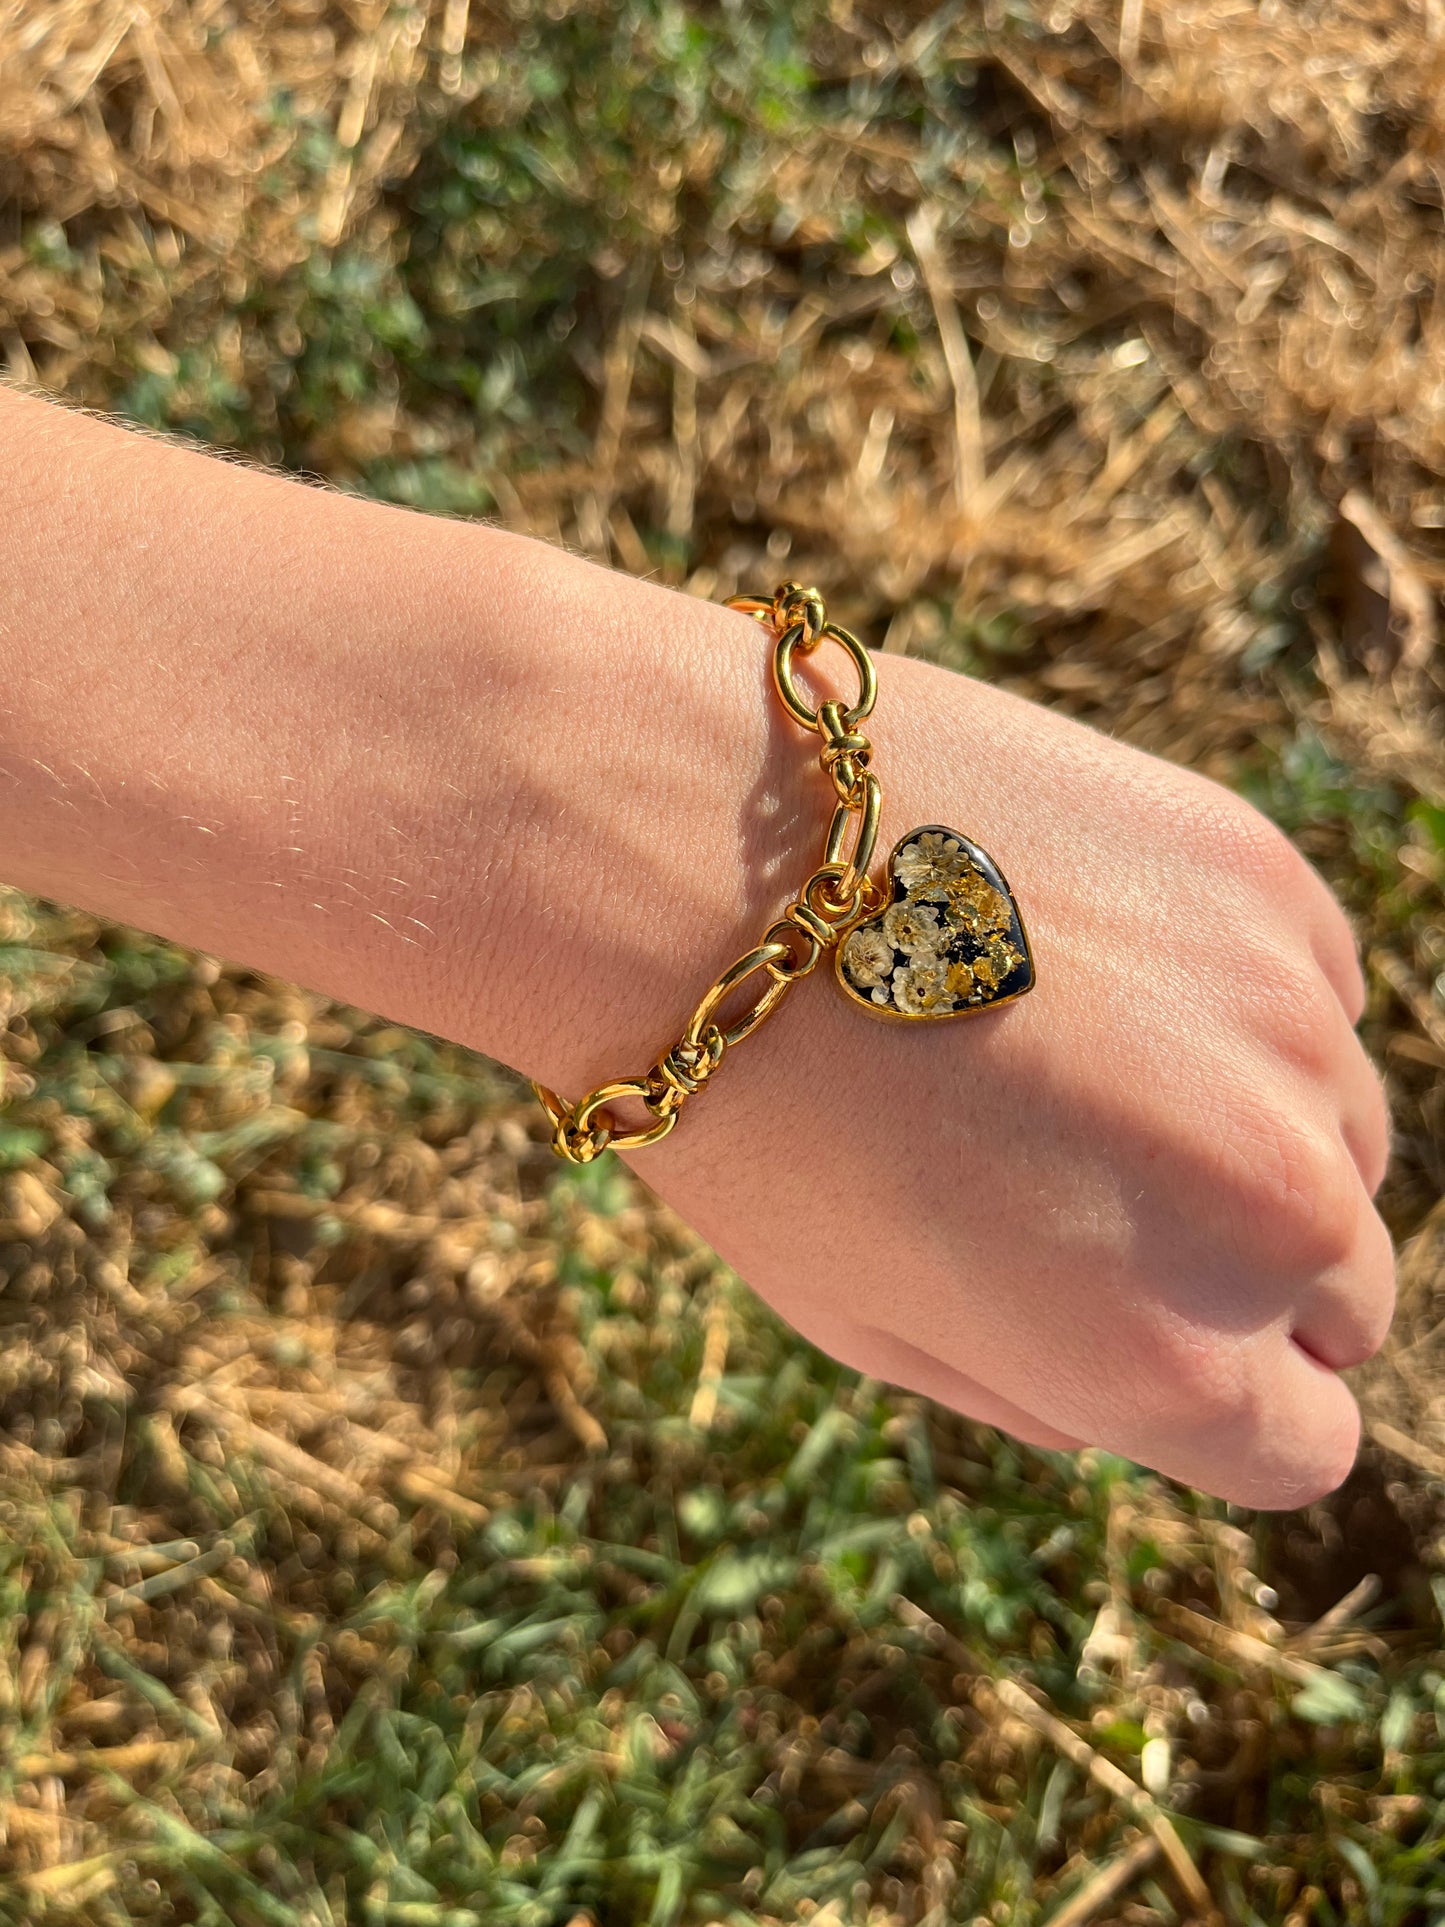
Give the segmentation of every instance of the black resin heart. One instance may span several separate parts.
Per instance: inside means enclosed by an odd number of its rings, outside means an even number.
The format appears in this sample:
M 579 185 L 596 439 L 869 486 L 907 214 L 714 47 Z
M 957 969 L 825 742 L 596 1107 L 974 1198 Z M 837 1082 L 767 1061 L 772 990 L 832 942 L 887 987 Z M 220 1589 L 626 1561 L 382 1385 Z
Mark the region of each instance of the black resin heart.
M 938 824 L 912 829 L 893 848 L 886 869 L 886 907 L 857 926 L 837 949 L 835 968 L 845 992 L 873 1015 L 907 1021 L 926 1021 L 963 1015 L 1020 997 L 1035 985 L 1034 964 L 1020 913 L 1004 878 L 988 853 L 959 833 Z

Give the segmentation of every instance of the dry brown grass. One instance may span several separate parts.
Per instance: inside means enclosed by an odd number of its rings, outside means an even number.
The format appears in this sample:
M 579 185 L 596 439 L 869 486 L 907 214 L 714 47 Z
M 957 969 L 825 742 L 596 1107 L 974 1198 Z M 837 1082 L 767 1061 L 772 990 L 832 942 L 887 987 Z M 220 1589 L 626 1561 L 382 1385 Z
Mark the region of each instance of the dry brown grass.
M 1361 1547 L 1395 1578 L 1433 1552 L 1445 1458 L 1445 997 L 1445 847 L 1412 803 L 1445 804 L 1445 229 L 1445 9 L 1438 0 L 1249 4 L 1244 0 L 1063 0 L 1033 9 L 831 6 L 808 33 L 817 85 L 845 105 L 772 128 L 720 81 L 722 110 L 637 158 L 622 246 L 585 153 L 555 206 L 599 209 L 566 351 L 588 394 L 579 422 L 537 454 L 538 419 L 495 422 L 413 369 L 319 413 L 288 402 L 269 371 L 304 352 L 309 309 L 287 290 L 309 261 L 349 248 L 400 272 L 439 128 L 513 126 L 527 63 L 586 8 L 272 2 L 24 5 L 0 3 L 0 335 L 13 376 L 104 406 L 146 374 L 167 385 L 172 420 L 204 419 L 192 354 L 233 386 L 229 440 L 361 484 L 386 460 L 441 459 L 481 476 L 506 520 L 711 593 L 783 572 L 824 581 L 863 632 L 973 669 L 1218 777 L 1254 779 L 1347 900 L 1372 968 L 1366 1038 L 1388 1075 L 1400 1140 L 1383 1207 L 1405 1248 L 1398 1340 L 1365 1389 L 1378 1452 L 1368 1486 L 1332 1516 L 1280 1530 L 1281 1562 L 1320 1607 Z M 532 1478 L 540 1491 L 600 1442 L 533 1154 L 512 1103 L 423 1124 L 370 1087 L 308 1072 L 258 1107 L 353 1123 L 380 1151 L 322 1214 L 348 1222 L 347 1265 L 331 1271 L 283 1151 L 237 1175 L 220 1203 L 140 1232 L 140 1243 L 249 1265 L 262 1303 L 217 1333 L 205 1278 L 179 1305 L 129 1304 L 117 1237 L 145 1224 L 146 1178 L 109 1230 L 77 1231 L 51 1162 L 7 1180 L 15 1303 L 75 1287 L 77 1350 L 55 1330 L 15 1344 L 6 1409 L 32 1401 L 60 1430 L 6 1448 L 11 1492 L 62 1485 L 132 1591 L 127 1541 L 203 1529 L 169 1487 L 180 1435 L 220 1479 L 237 1451 L 259 1463 L 336 1561 L 420 1515 L 417 1544 L 443 1547 Z M 1245 1682 L 1218 1818 L 1247 1825 L 1248 1747 L 1289 1747 L 1267 1707 L 1280 1678 L 1369 1643 L 1344 1616 L 1288 1649 L 1236 1539 L 1132 1491 L 1118 1501 L 1092 1653 L 1131 1713 L 1187 1732 L 1186 1687 L 1131 1621 L 1130 1548 L 1155 1535 L 1179 1584 L 1151 1626 Z M 383 1657 L 338 1648 L 299 1709 L 243 1560 L 229 1584 L 197 1574 L 255 1673 L 230 1687 L 231 1767 L 259 1800 L 279 1718 L 303 1760 Z M 136 1728 L 92 1679 L 29 1760 L 34 1785 L 11 1810 L 11 1864 L 58 1892 L 113 1823 L 109 1795 L 57 1763 L 89 1734 L 124 1749 Z M 87 1371 L 150 1386 L 143 1500 L 115 1512 L 120 1447 L 64 1416 L 84 1403 Z M 699 1262 L 676 1227 L 637 1214 L 597 1237 L 651 1307 Z M 335 1016 L 307 1002 L 283 1011 L 224 976 L 187 1020 L 320 1038 Z M 443 1326 L 471 1320 L 498 1359 L 487 1396 L 459 1417 Z M 992 1792 L 1059 1738 L 1018 1703 L 993 1739 Z M 173 1038 L 116 1028 L 130 1077 L 201 1048 L 178 1017 Z M 488 233 L 500 270 L 548 258 L 523 212 Z M 324 1572 L 275 1582 L 288 1614 L 328 1613 Z M 977 1490 L 975 1450 L 941 1428 L 938 1460 L 965 1491 Z M 1286 1866 L 1266 1916 L 1325 1918 Z M 373 1267 L 387 1315 L 350 1325 L 347 1291 Z M 928 97 L 954 141 L 928 144 L 897 102 Z M 887 1903 L 900 1921 L 942 1905 L 922 1874 Z M 1334 758 L 1324 802 L 1294 755 L 1317 739 Z M 1145 1829 L 1115 1887 L 1127 1890 L 1168 1846 Z M 1069 1841 L 1075 1873 L 1118 1843 L 1102 1824 Z M 1104 1876 L 1068 1919 L 1116 1917 Z M 196 1642 L 179 1620 L 153 1634 L 127 1621 L 142 1646 Z M 487 1257 L 498 1220 L 514 1225 L 505 1265 Z M 12 1076 L 26 1076 L 25 1028 L 11 1034 Z M 42 222 L 63 228 L 68 254 L 35 242 Z M 140 1743 L 180 1745 L 164 1719 Z M 438 250 L 480 245 L 465 223 Z M 90 955 L 90 932 L 47 939 Z

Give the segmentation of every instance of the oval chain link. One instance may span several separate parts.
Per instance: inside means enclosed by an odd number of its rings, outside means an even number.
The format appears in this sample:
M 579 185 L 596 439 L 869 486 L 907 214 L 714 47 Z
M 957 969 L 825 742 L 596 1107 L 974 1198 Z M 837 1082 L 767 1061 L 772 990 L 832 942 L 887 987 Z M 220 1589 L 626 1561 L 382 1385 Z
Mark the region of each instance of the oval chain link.
M 731 1049 L 765 1023 L 794 983 L 811 971 L 881 899 L 869 877 L 881 814 L 881 785 L 869 767 L 873 745 L 858 727 L 874 708 L 878 687 L 872 657 L 854 635 L 829 620 L 819 591 L 786 582 L 770 598 L 736 596 L 726 605 L 755 617 L 773 636 L 772 674 L 780 700 L 796 722 L 824 739 L 819 759 L 837 798 L 824 842 L 822 859 L 794 900 L 768 927 L 759 943 L 722 972 L 699 1001 L 680 1039 L 644 1076 L 615 1079 L 597 1086 L 575 1105 L 535 1081 L 533 1087 L 552 1124 L 552 1149 L 567 1162 L 587 1165 L 605 1149 L 629 1150 L 657 1143 L 674 1128 L 685 1100 L 705 1087 Z M 825 640 L 842 647 L 856 669 L 860 694 L 850 706 L 833 697 L 812 705 L 793 679 L 794 656 L 810 654 Z M 731 996 L 758 972 L 767 980 L 748 1006 L 724 1024 L 718 1014 Z M 630 1126 L 616 1118 L 610 1106 L 630 1099 L 640 1104 L 649 1122 Z

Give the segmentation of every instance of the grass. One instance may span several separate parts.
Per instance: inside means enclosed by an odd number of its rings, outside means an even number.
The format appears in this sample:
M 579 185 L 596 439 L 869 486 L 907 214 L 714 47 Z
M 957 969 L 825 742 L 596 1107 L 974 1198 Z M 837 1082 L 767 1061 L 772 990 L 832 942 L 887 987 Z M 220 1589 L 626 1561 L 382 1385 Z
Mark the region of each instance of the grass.
M 1371 968 L 1365 1039 L 1388 1074 L 1399 1140 L 1382 1207 L 1403 1248 L 1399 1335 L 1361 1387 L 1370 1445 L 1344 1493 L 1303 1515 L 1252 1519 L 1105 1458 L 1044 1456 L 849 1374 L 799 1343 L 613 1161 L 564 1172 L 510 1074 L 443 1044 L 58 907 L 0 898 L 0 1598 L 0 1919 L 45 1922 L 563 1927 L 1232 1922 L 1415 1927 L 1445 1914 L 1442 1288 L 1445 1284 L 1445 794 L 1437 594 L 1445 576 L 1445 423 L 1438 394 L 1440 43 L 1431 10 L 1379 4 L 902 8 L 594 6 L 154 6 L 116 39 L 108 9 L 74 1 L 0 16 L 0 337 L 13 378 L 394 500 L 502 518 L 709 595 L 785 573 L 824 580 L 864 632 L 1017 689 L 1244 787 L 1324 869 L 1354 918 Z

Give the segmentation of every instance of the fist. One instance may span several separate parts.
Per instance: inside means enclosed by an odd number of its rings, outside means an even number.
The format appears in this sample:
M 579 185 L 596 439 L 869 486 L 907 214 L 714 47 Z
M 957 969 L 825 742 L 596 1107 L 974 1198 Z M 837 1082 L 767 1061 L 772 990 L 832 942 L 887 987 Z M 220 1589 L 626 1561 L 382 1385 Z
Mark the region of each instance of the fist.
M 1018 1002 L 952 1022 L 906 1026 L 876 1023 L 819 970 L 728 1065 L 665 1143 L 629 1156 L 636 1169 L 799 1331 L 845 1362 L 1045 1446 L 1100 1445 L 1231 1500 L 1266 1508 L 1301 1505 L 1337 1485 L 1356 1453 L 1359 1413 L 1339 1374 L 1379 1348 L 1393 1311 L 1391 1240 L 1372 1204 L 1389 1152 L 1382 1085 L 1353 1033 L 1365 997 L 1351 929 L 1322 879 L 1264 817 L 1222 787 L 1011 695 L 922 664 L 885 657 L 872 727 L 885 800 L 880 849 L 920 821 L 952 824 L 992 853 L 1017 896 L 1035 953 L 1037 986 Z

